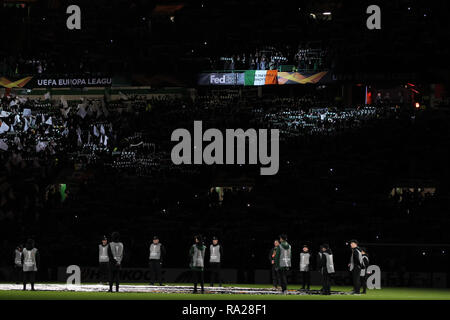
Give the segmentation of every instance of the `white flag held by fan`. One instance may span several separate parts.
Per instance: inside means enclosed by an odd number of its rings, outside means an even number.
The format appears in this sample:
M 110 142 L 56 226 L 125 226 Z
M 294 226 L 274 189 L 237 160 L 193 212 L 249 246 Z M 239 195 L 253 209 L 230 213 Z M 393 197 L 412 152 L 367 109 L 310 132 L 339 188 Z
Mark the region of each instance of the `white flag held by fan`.
M 68 108 L 68 104 L 64 96 L 61 96 L 60 99 L 61 104 L 62 104 L 64 109 L 67 109 Z
M 71 106 L 70 108 L 64 109 L 60 109 L 61 113 L 64 118 L 68 118 L 68 115 L 71 109 Z
M 77 113 L 80 117 L 84 119 L 86 117 L 87 113 L 83 104 L 79 104 L 78 107 L 79 109 Z
M 9 130 L 9 126 L 4 122 L 2 122 L 2 124 L 0 126 L 0 134 L 8 131 Z
M 8 150 L 8 146 L 3 139 L 0 139 L 0 150 L 6 151 Z
M 12 113 L 8 112 L 7 112 L 3 110 L 0 112 L 0 117 L 10 117 L 8 116 Z
M 100 135 L 96 126 L 94 124 L 93 129 L 93 134 L 97 137 Z
M 24 128 L 25 129 L 23 129 L 25 133 L 29 128 L 28 121 L 25 117 L 24 119 L 24 123 L 25 121 Z
M 120 99 L 124 100 L 128 100 L 128 96 L 124 94 L 120 91 L 119 90 L 119 95 Z
M 45 149 L 47 146 L 47 142 L 45 142 L 41 141 L 37 143 L 36 148 L 36 152 L 40 152 L 44 150 L 45 150 Z
M 44 123 L 48 125 L 53 125 L 52 121 L 52 117 L 48 117 L 50 118 Z
M 31 109 L 27 108 L 24 108 L 23 111 L 22 115 L 25 116 L 31 116 Z

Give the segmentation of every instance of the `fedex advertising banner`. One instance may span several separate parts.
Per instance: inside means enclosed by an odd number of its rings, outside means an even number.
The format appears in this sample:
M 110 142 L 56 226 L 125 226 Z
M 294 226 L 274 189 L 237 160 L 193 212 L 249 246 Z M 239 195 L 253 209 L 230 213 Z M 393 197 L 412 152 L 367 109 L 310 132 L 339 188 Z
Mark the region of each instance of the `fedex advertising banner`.
M 215 86 L 220 85 L 244 85 L 244 73 L 201 73 L 198 78 L 198 85 L 211 85 Z

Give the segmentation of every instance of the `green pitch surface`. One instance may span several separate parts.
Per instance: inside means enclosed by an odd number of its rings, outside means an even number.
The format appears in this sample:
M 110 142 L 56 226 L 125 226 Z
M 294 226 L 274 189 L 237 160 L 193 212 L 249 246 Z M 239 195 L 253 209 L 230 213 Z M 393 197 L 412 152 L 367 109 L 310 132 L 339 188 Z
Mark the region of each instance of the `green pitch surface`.
M 246 294 L 196 294 L 174 293 L 145 293 L 122 292 L 117 293 L 99 292 L 80 292 L 58 291 L 42 291 L 0 290 L 0 300 L 450 300 L 450 289 L 403 288 L 385 288 L 380 290 L 368 290 L 368 293 L 364 295 L 333 295 L 329 296 L 315 295 L 268 295 Z M 270 286 L 258 285 L 252 285 L 234 284 L 225 286 L 256 288 L 270 288 Z M 332 290 L 345 291 L 351 291 L 351 287 L 332 287 Z M 298 286 L 293 285 L 288 288 L 289 290 L 298 289 Z M 317 286 L 310 289 L 319 289 Z M 189 285 L 187 284 L 176 284 L 179 285 Z

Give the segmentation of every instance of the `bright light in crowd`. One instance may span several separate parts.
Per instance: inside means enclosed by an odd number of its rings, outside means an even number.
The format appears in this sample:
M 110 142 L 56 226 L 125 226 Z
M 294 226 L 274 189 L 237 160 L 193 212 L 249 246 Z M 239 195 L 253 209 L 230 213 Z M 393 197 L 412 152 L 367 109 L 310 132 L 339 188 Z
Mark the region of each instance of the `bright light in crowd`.
M 331 15 L 331 12 L 323 12 L 323 15 Z
M 416 108 L 420 108 L 420 103 L 418 102 L 416 102 L 415 105 Z

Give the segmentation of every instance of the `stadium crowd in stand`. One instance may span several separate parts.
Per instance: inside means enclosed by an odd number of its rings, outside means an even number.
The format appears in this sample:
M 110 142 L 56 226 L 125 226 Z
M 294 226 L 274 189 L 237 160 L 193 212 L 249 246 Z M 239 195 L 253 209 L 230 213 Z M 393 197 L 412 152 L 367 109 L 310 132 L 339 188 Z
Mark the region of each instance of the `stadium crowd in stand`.
M 22 239 L 30 235 L 43 239 L 41 245 L 46 273 L 41 278 L 53 279 L 56 266 L 77 260 L 80 265 L 93 265 L 96 258 L 96 244 L 99 237 L 118 227 L 133 249 L 127 258 L 127 265 L 145 265 L 147 243 L 149 233 L 156 233 L 166 241 L 169 250 L 167 266 L 180 267 L 180 248 L 176 243 L 189 243 L 191 234 L 200 231 L 208 236 L 219 234 L 228 248 L 236 248 L 245 240 L 248 245 L 238 259 L 226 262 L 224 266 L 241 268 L 241 281 L 252 281 L 251 269 L 265 267 L 266 251 L 272 240 L 266 229 L 272 228 L 274 216 L 281 217 L 279 228 L 289 232 L 294 242 L 327 240 L 336 245 L 337 263 L 345 264 L 346 255 L 339 247 L 341 236 L 363 229 L 356 235 L 362 239 L 390 241 L 400 235 L 421 240 L 428 235 L 414 229 L 404 231 L 400 226 L 414 218 L 417 226 L 427 225 L 437 217 L 437 209 L 445 197 L 405 206 L 389 200 L 386 182 L 373 175 L 373 171 L 394 170 L 383 161 L 393 123 L 403 123 L 403 127 L 411 127 L 410 113 L 400 114 L 396 108 L 362 106 L 344 109 L 302 98 L 243 99 L 233 95 L 199 96 L 194 100 L 165 98 L 147 100 L 138 96 L 115 101 L 104 99 L 85 99 L 78 101 L 52 100 L 33 100 L 15 97 L 2 97 L 1 104 L 0 154 L 2 169 L 0 217 L 1 232 L 5 239 Z M 170 160 L 170 134 L 177 127 L 191 128 L 194 120 L 203 120 L 205 127 L 226 128 L 268 127 L 281 129 L 281 164 L 279 174 L 272 179 L 263 179 L 249 166 L 228 168 L 185 166 L 174 166 Z M 380 259 L 387 270 L 398 270 L 408 255 L 385 250 L 371 253 L 375 259 Z M 52 261 L 53 256 L 68 246 L 73 249 L 74 256 Z M 2 242 L 1 251 L 6 254 L 18 243 Z M 360 148 L 369 142 L 372 152 L 361 158 Z M 379 132 L 380 142 L 366 139 L 373 130 Z M 355 217 L 363 215 L 369 224 L 359 225 Z M 226 190 L 220 197 L 213 187 L 222 187 Z M 251 234 L 245 229 L 250 223 L 253 227 Z M 440 231 L 433 229 L 433 236 L 438 237 Z M 426 259 L 420 265 L 426 268 Z M 240 182 L 232 182 L 235 176 Z
M 316 134 L 333 134 L 358 127 L 366 121 L 380 116 L 382 108 L 368 107 L 347 108 L 341 111 L 331 107 L 312 107 L 314 102 L 304 99 L 286 98 L 263 100 L 253 106 L 247 102 L 237 101 L 236 97 L 219 97 L 199 96 L 194 102 L 186 99 L 163 99 L 147 100 L 141 96 L 123 100 L 106 102 L 101 99 L 85 99 L 67 102 L 62 97 L 59 101 L 41 100 L 31 100 L 19 97 L 3 97 L 0 118 L 0 147 L 3 155 L 8 154 L 34 159 L 53 156 L 64 153 L 72 156 L 74 161 L 81 160 L 88 165 L 99 161 L 116 168 L 123 168 L 139 164 L 154 166 L 162 159 L 169 160 L 169 145 L 156 142 L 170 135 L 170 129 L 176 124 L 190 125 L 187 119 L 202 119 L 211 127 L 226 128 L 237 124 L 246 127 L 245 122 L 250 118 L 252 123 L 260 127 L 280 128 L 282 138 Z M 172 125 L 169 126 L 155 123 L 159 116 Z M 241 108 L 232 108 L 237 103 Z M 146 154 L 151 158 L 140 158 Z
M 306 44 L 300 44 L 297 49 L 287 45 L 280 50 L 273 46 L 264 46 L 254 50 L 247 50 L 251 53 L 243 52 L 241 48 L 239 53 L 223 56 L 211 58 L 211 68 L 214 70 L 278 70 L 283 66 L 291 66 L 291 70 L 286 71 L 321 71 L 331 67 L 331 57 L 327 54 L 327 50 L 320 48 L 314 48 Z
M 239 53 L 210 58 L 211 63 L 210 68 L 213 70 L 278 70 L 283 66 L 291 69 L 283 71 L 309 71 L 314 72 L 329 69 L 332 65 L 332 58 L 328 52 L 330 49 L 318 48 L 314 48 L 306 44 L 301 44 L 296 49 L 286 46 L 281 50 L 273 46 L 264 46 L 260 48 Z M 71 73 L 91 73 L 98 69 L 99 64 L 91 54 L 87 50 L 78 55 L 75 59 L 68 60 L 50 51 L 42 51 L 37 55 L 31 54 L 24 56 L 21 54 L 8 61 L 6 58 L 0 61 L 0 69 L 2 74 L 30 75 L 48 73 L 46 74 Z

